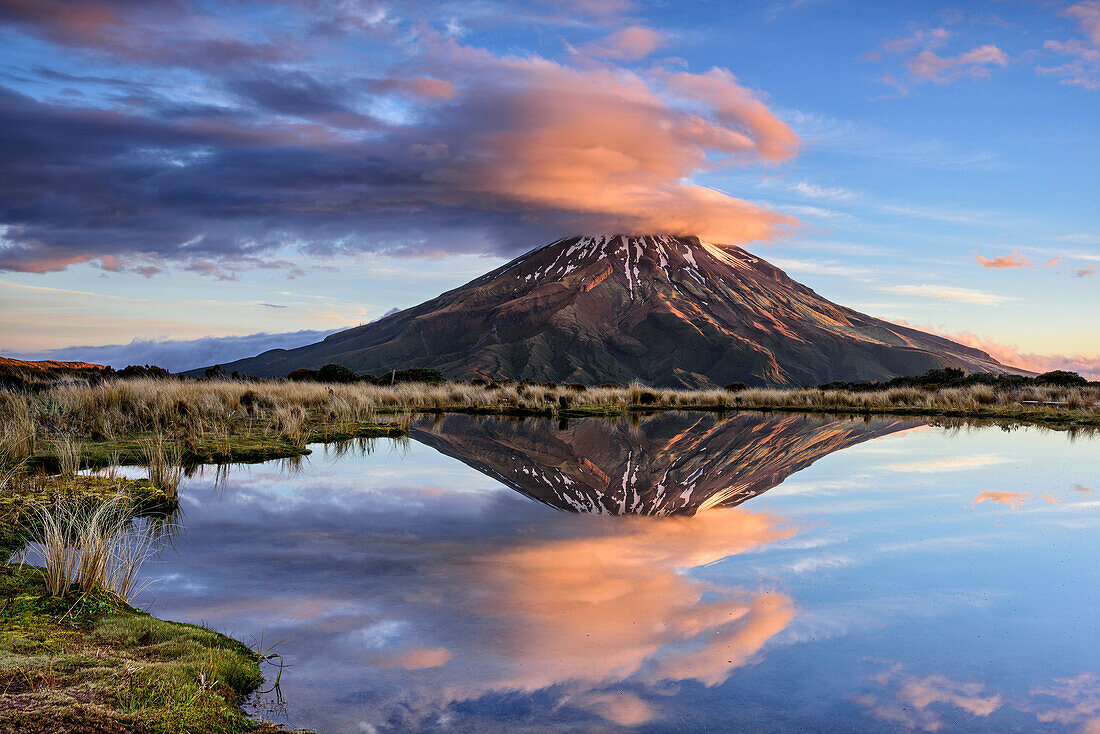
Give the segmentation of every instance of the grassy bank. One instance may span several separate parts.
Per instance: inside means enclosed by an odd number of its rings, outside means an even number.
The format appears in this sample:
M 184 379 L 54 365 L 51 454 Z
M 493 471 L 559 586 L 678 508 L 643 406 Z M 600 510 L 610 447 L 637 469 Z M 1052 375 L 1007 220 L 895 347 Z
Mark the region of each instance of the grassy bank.
M 301 455 L 307 442 L 366 436 L 405 435 L 411 414 L 418 412 L 456 412 L 563 417 L 593 415 L 623 415 L 630 411 L 672 409 L 705 410 L 770 410 L 988 418 L 1074 425 L 1100 425 L 1100 386 L 1090 385 L 1069 387 L 1033 385 L 1007 388 L 984 385 L 939 388 L 899 387 L 872 390 L 812 389 L 672 390 L 632 386 L 532 385 L 522 384 L 408 383 L 391 386 L 280 381 L 256 382 L 139 379 L 88 384 L 60 385 L 31 394 L 0 391 L 0 424 L 15 457 L 48 465 L 57 460 L 65 441 L 78 441 L 85 464 L 142 463 L 143 443 L 155 435 L 180 445 L 183 462 L 244 461 Z
M 273 732 L 277 729 L 248 718 L 238 704 L 263 682 L 258 654 L 241 643 L 201 627 L 158 620 L 135 609 L 108 592 L 50 597 L 36 568 L 5 565 L 0 567 L 0 732 L 30 734 L 63 732 L 164 734 L 190 732 Z

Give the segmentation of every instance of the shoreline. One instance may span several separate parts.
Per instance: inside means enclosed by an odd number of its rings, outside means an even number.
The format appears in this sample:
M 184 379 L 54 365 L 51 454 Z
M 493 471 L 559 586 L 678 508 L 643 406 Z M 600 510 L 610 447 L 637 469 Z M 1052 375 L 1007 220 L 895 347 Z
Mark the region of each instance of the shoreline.
M 674 391 L 639 386 L 594 388 L 518 385 L 490 389 L 464 384 L 378 386 L 206 381 L 139 380 L 132 383 L 60 387 L 45 396 L 0 393 L 1 471 L 17 478 L 0 487 L 0 546 L 12 551 L 26 540 L 35 507 L 69 499 L 96 504 L 115 492 L 128 495 L 132 516 L 168 515 L 178 504 L 175 487 L 159 486 L 147 479 L 121 479 L 109 470 L 120 465 L 146 466 L 153 477 L 149 446 L 171 444 L 176 468 L 297 458 L 312 453 L 308 445 L 383 438 L 408 441 L 413 419 L 458 414 L 567 421 L 571 419 L 633 420 L 670 411 L 716 414 L 719 418 L 745 413 L 924 419 L 949 425 L 1033 426 L 1074 432 L 1100 427 L 1097 389 L 1045 389 L 1010 395 L 968 390 L 903 390 L 866 393 L 814 390 Z M 202 722 L 200 730 L 228 733 L 285 731 L 253 717 L 240 706 L 262 682 L 260 653 L 204 627 L 158 620 L 106 592 L 50 598 L 35 570 L 6 563 L 0 569 L 0 586 L 11 600 L 0 611 L 0 647 L 7 654 L 8 668 L 0 663 L 0 678 L 7 678 L 6 709 L 0 708 L 0 731 L 81 730 L 81 720 L 97 731 L 175 733 Z M 158 662 L 174 687 L 192 691 L 189 700 L 174 700 L 162 690 L 135 694 L 115 690 L 117 668 L 143 665 L 151 634 L 174 652 Z M 232 661 L 237 683 L 219 690 L 205 687 L 204 657 Z M 16 669 L 39 671 L 23 688 L 12 688 Z M 110 665 L 81 667 L 90 652 Z M 1042 401 L 1064 398 L 1059 405 L 1021 402 L 1032 397 Z M 106 476 L 76 472 L 107 468 Z M 12 426 L 30 433 L 21 443 Z M 124 631 L 131 628 L 143 630 L 135 637 Z

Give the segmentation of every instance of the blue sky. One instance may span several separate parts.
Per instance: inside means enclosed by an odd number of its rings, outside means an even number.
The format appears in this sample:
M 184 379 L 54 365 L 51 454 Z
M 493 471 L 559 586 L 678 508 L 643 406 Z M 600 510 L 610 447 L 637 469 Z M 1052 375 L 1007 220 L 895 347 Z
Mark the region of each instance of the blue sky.
M 1100 86 L 1100 2 L 849 3 L 830 0 L 727 3 L 373 3 L 205 3 L 183 0 L 25 3 L 0 1 L 0 309 L 0 351 L 27 354 L 64 346 L 342 328 L 433 297 L 550 238 L 582 232 L 664 230 L 742 244 L 832 300 L 879 316 L 957 336 L 1027 368 L 1066 366 L 1096 375 L 1100 344 L 1096 266 L 1100 264 L 1100 215 L 1095 204 Z

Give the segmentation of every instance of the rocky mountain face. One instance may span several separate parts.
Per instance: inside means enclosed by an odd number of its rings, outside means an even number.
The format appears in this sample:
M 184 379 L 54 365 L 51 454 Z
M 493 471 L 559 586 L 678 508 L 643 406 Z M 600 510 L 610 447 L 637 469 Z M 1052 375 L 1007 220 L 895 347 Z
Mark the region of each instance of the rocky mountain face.
M 752 385 L 797 386 L 840 380 L 878 380 L 923 373 L 932 368 L 957 367 L 969 372 L 1013 372 L 985 353 L 947 339 L 883 321 L 830 302 L 770 264 L 740 248 L 710 244 L 693 237 L 602 235 L 566 238 L 527 253 L 504 266 L 436 298 L 373 323 L 333 334 L 319 343 L 290 350 L 275 350 L 223 366 L 225 371 L 260 376 L 284 376 L 294 369 L 338 362 L 360 372 L 381 372 L 396 368 L 432 368 L 455 380 L 478 377 L 595 383 L 640 380 L 651 385 L 700 387 L 740 381 Z
M 434 421 L 427 419 L 412 424 L 412 438 L 462 462 L 533 499 L 565 511 L 629 515 L 692 515 L 713 507 L 733 507 L 768 490 L 824 456 L 868 440 L 920 425 L 911 420 L 832 418 L 810 415 L 767 416 L 744 412 L 725 419 L 710 414 L 664 413 L 639 419 L 636 424 L 595 419 L 572 420 L 562 427 L 545 420 L 514 420 L 453 415 Z

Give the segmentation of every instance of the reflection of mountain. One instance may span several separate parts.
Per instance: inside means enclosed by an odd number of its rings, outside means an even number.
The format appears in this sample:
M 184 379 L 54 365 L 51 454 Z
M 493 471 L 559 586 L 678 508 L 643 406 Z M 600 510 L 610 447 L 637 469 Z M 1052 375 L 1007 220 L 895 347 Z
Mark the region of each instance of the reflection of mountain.
M 767 415 L 742 413 L 724 420 L 708 414 L 667 413 L 641 420 L 637 426 L 599 419 L 574 420 L 562 428 L 546 420 L 519 421 L 450 415 L 435 424 L 423 420 L 412 427 L 413 438 L 459 460 L 534 499 L 565 511 L 646 515 L 692 514 L 717 506 L 733 507 L 771 488 L 823 456 L 873 438 L 914 426 L 912 421 L 876 419 L 862 420 L 806 415 Z

